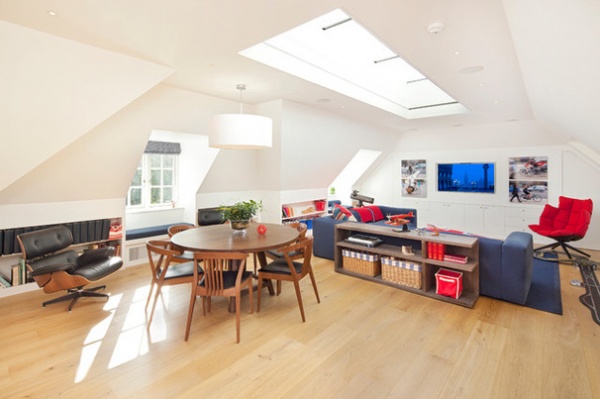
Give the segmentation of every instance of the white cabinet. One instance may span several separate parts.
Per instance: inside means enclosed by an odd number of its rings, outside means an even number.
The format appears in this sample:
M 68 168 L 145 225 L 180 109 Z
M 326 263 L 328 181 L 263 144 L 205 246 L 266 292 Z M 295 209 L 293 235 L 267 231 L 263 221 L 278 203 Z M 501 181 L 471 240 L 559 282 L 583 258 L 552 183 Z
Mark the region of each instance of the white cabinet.
M 465 212 L 464 231 L 471 233 L 491 237 L 504 238 L 504 229 L 505 220 L 504 207 L 484 205 L 465 205 Z
M 528 226 L 531 224 L 538 224 L 541 212 L 542 212 L 543 208 L 538 206 L 525 206 L 521 207 L 507 207 L 505 211 L 505 234 L 507 235 L 514 231 L 521 231 L 531 233 L 535 244 L 543 245 L 553 242 L 552 240 L 535 233 Z
M 430 223 L 440 228 L 443 228 L 455 230 L 464 230 L 465 209 L 465 205 L 453 203 L 431 203 L 431 219 Z
M 505 207 L 505 234 L 507 235 L 514 231 L 533 232 L 528 228 L 529 224 L 537 224 L 539 221 L 539 217 L 541 213 L 541 209 L 538 207 Z
M 425 201 L 412 200 L 408 199 L 403 199 L 399 207 L 406 208 L 412 208 L 417 210 L 417 227 L 424 227 L 428 224 L 434 224 L 436 223 L 432 220 L 430 203 Z

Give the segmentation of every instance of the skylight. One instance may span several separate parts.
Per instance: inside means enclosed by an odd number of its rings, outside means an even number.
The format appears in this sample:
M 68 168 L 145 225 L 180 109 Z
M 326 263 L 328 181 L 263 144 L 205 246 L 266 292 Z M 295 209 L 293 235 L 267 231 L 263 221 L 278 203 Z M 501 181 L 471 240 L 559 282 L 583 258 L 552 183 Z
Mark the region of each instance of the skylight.
M 270 39 L 240 52 L 244 56 L 291 74 L 384 110 L 408 119 L 464 113 L 468 110 L 420 73 L 343 11 L 338 9 Z

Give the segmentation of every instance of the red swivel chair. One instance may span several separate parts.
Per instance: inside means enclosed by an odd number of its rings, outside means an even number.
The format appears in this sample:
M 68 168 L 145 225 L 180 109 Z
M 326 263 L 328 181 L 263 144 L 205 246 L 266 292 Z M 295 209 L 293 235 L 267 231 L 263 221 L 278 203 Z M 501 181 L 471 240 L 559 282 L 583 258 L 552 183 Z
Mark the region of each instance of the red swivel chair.
M 540 235 L 554 239 L 557 242 L 535 249 L 538 251 L 549 248 L 552 250 L 560 245 L 570 260 L 573 259 L 568 249 L 570 249 L 588 257 L 591 256 L 582 251 L 567 244 L 567 242 L 576 241 L 582 239 L 585 235 L 588 229 L 591 218 L 593 207 L 593 203 L 591 199 L 577 199 L 560 196 L 558 207 L 546 204 L 540 218 L 539 224 L 530 224 L 529 228 Z

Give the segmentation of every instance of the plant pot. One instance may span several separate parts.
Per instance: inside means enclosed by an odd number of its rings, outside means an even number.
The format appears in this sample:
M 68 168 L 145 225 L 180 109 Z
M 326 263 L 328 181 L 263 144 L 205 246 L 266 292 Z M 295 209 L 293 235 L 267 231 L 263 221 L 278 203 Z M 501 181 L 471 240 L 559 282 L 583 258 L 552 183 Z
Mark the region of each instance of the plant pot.
M 231 227 L 233 231 L 233 234 L 245 234 L 249 226 L 250 222 L 249 220 L 231 220 L 230 223 Z

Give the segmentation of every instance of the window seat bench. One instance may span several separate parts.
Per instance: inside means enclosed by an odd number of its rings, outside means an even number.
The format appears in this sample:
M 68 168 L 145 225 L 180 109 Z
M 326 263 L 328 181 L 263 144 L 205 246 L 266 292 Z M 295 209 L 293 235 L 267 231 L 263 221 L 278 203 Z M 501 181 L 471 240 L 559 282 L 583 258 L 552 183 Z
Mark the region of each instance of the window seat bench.
M 171 223 L 173 224 L 160 225 L 134 229 L 130 229 L 126 230 L 125 236 L 127 241 L 153 237 L 158 236 L 167 235 L 168 233 L 167 231 L 170 226 L 177 224 L 189 224 L 187 223 Z
M 192 226 L 194 224 L 186 223 L 171 223 L 171 224 L 152 226 L 141 228 L 131 229 L 127 229 L 125 233 L 125 245 L 127 249 L 125 255 L 125 260 L 126 266 L 130 266 L 145 263 L 148 261 L 146 249 L 146 242 L 151 239 L 168 239 L 168 228 L 173 225 L 178 224 L 188 224 Z

